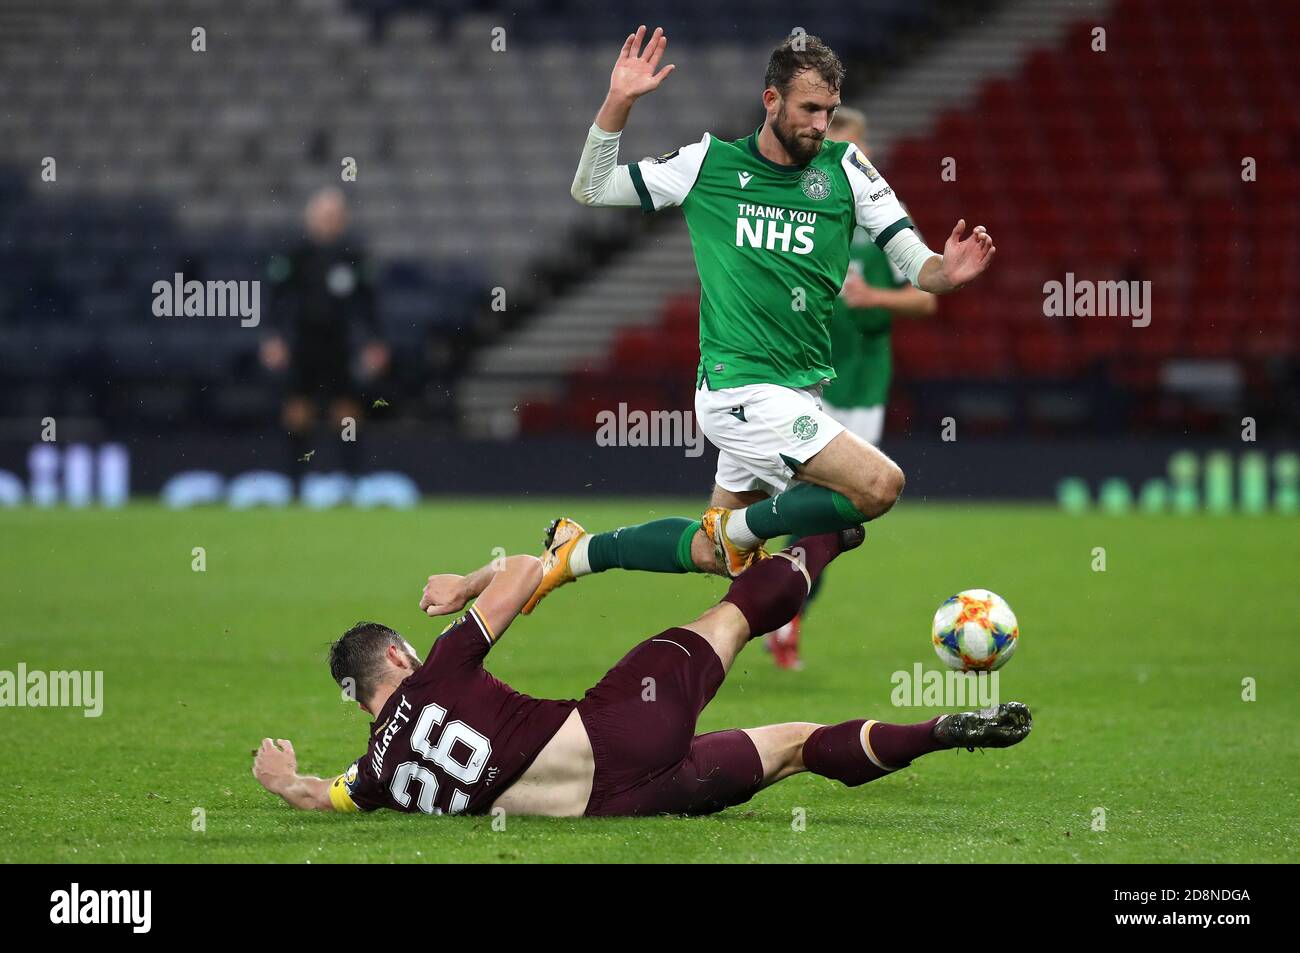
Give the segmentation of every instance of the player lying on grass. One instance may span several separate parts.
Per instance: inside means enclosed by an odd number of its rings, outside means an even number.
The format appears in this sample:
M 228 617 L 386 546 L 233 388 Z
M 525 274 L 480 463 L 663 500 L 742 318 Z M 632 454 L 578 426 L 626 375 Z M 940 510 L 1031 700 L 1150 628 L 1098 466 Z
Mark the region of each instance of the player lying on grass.
M 859 528 L 803 539 L 799 558 L 786 551 L 759 560 L 733 582 L 722 601 L 685 626 L 667 629 L 636 646 L 579 700 L 541 700 L 516 692 L 484 670 L 482 660 L 529 599 L 542 573 L 539 559 L 516 555 L 470 574 L 430 576 L 419 605 L 430 616 L 459 612 L 473 599 L 474 605 L 438 637 L 424 663 L 397 632 L 376 623 L 359 623 L 332 645 L 331 673 L 375 719 L 366 753 L 333 781 L 299 774 L 291 742 L 264 739 L 254 759 L 253 774 L 262 785 L 297 808 L 350 812 L 384 807 L 405 812 L 484 814 L 497 807 L 514 814 L 597 816 L 713 813 L 747 801 L 766 786 L 806 770 L 854 787 L 898 770 L 920 755 L 949 747 L 1009 747 L 1031 731 L 1030 712 L 1020 703 L 1005 703 L 993 711 L 943 715 L 919 724 L 901 725 L 858 719 L 828 726 L 799 722 L 695 735 L 697 717 L 717 691 L 736 656 L 752 636 L 773 630 L 799 610 L 811 584 L 835 555 L 862 542 Z
M 701 288 L 700 361 L 694 382 L 696 423 L 719 452 L 713 494 L 703 519 L 667 518 L 629 527 L 579 546 L 576 560 L 550 560 L 528 612 L 553 589 L 585 573 L 617 568 L 661 572 L 714 572 L 736 577 L 766 539 L 837 531 L 877 518 L 892 508 L 903 488 L 904 474 L 893 461 L 824 411 L 821 385 L 835 377 L 828 324 L 848 270 L 853 233 L 859 226 L 913 285 L 931 294 L 953 293 L 989 268 L 996 250 L 986 229 L 958 220 L 939 255 L 917 236 L 898 197 L 858 147 L 826 137 L 846 74 L 837 54 L 816 37 L 798 31 L 771 52 L 762 83 L 763 123 L 745 138 L 727 141 L 711 135 L 655 158 L 619 165 L 619 142 L 636 100 L 658 89 L 675 66 L 660 66 L 668 40 L 659 28 L 647 38 L 644 25 L 626 39 L 612 70 L 608 92 L 587 136 L 571 188 L 574 199 L 589 207 L 637 206 L 648 213 L 679 206 L 691 238 Z M 547 552 L 568 542 L 568 527 L 557 526 L 548 537 Z

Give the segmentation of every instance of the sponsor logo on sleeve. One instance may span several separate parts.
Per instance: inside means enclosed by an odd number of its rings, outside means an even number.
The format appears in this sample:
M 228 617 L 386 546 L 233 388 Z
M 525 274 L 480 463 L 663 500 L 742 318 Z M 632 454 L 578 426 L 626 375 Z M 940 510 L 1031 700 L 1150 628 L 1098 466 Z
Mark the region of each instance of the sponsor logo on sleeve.
M 875 182 L 880 178 L 880 175 L 874 167 L 858 150 L 854 149 L 850 154 L 850 162 L 866 175 L 870 181 Z

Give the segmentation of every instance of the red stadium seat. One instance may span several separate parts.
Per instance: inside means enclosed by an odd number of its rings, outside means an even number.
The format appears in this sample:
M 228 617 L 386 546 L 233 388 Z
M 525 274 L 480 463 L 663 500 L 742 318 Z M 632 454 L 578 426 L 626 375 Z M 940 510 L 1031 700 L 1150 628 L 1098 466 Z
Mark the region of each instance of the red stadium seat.
M 1291 159 L 1300 136 L 1300 69 L 1292 48 L 1300 44 L 1300 16 L 1270 16 L 1251 4 L 1228 10 L 1204 0 L 1119 0 L 1102 23 L 1109 29 L 1106 55 L 1091 51 L 1093 20 L 1074 23 L 1056 48 L 1033 51 L 1013 77 L 991 79 L 974 96 L 973 106 L 946 111 L 925 131 L 897 142 L 888 155 L 886 175 L 934 246 L 960 216 L 989 225 L 1001 252 L 993 270 L 970 289 L 943 301 L 934 321 L 895 323 L 896 407 L 890 410 L 890 430 L 904 426 L 921 397 L 908 391 L 909 380 L 1085 380 L 1105 368 L 1115 382 L 1146 395 L 1134 415 L 1165 424 L 1180 412 L 1158 399 L 1161 367 L 1175 357 L 1264 359 L 1296 354 L 1300 317 L 1300 171 Z M 619 335 L 611 365 L 638 379 L 689 372 L 697 359 L 698 294 L 680 293 L 665 298 L 659 327 Z M 1153 291 L 1151 326 L 1136 329 L 1124 316 L 1050 319 L 1043 315 L 1043 282 L 1063 279 L 1067 270 L 1080 279 L 1150 280 Z M 942 182 L 936 172 L 944 156 L 958 155 L 958 181 Z M 1256 159 L 1256 182 L 1241 181 L 1241 161 L 1246 155 Z

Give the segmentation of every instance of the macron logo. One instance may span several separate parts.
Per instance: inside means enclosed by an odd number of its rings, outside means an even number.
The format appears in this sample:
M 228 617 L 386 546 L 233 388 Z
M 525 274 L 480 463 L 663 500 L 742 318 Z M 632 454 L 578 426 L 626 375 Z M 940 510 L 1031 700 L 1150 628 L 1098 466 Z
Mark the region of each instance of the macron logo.
M 69 890 L 58 890 L 51 893 L 51 924 L 130 924 L 134 933 L 149 933 L 151 925 L 151 890 L 83 890 L 74 882 Z
M 752 177 L 752 174 L 742 172 L 738 172 L 739 181 L 742 189 L 747 186 Z

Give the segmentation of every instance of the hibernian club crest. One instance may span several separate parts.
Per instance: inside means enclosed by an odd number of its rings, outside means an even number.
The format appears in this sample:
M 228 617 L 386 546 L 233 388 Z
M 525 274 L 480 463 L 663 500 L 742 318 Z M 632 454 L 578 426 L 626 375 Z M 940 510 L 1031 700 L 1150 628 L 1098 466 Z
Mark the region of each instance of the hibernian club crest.
M 800 183 L 802 190 L 807 197 L 814 200 L 822 200 L 830 195 L 830 180 L 828 175 L 820 169 L 809 167 L 804 172 L 801 178 Z
M 797 418 L 793 425 L 793 434 L 798 440 L 805 441 L 811 439 L 816 436 L 819 428 L 817 422 L 809 416 L 805 415 Z

